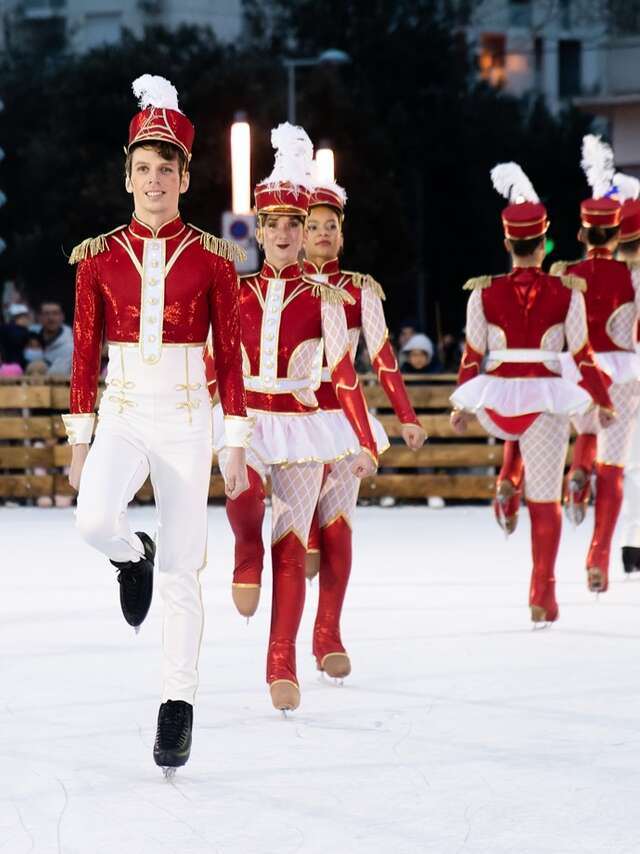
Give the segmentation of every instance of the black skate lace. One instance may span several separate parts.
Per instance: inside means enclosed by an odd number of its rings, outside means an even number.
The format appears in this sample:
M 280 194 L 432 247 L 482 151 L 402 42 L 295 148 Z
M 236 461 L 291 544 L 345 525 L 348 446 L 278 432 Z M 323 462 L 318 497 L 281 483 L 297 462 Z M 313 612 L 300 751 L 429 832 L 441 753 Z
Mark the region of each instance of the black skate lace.
M 180 741 L 184 738 L 186 731 L 186 710 L 180 706 L 172 706 L 167 709 L 163 710 L 160 720 L 159 729 L 161 742 L 165 747 L 169 745 L 173 746 L 178 745 Z
M 138 578 L 138 571 L 131 569 L 120 569 L 117 574 L 117 581 L 124 587 L 126 592 L 135 596 L 136 596 L 139 591 Z

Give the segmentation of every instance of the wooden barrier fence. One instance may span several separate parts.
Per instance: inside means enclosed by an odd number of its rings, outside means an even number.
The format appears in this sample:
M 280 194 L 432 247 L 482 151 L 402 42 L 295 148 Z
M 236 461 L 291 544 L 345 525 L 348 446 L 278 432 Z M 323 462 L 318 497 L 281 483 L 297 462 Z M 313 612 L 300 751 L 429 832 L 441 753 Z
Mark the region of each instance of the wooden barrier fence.
M 454 376 L 429 376 L 408 387 L 410 397 L 430 440 L 418 453 L 411 452 L 401 441 L 401 428 L 382 390 L 370 376 L 361 377 L 366 398 L 392 440 L 392 445 L 381 458 L 379 474 L 362 482 L 360 496 L 368 498 L 391 496 L 407 499 L 421 499 L 436 495 L 448 499 L 478 500 L 490 498 L 493 494 L 496 468 L 502 463 L 502 446 L 488 437 L 475 419 L 464 438 L 455 435 L 449 424 L 449 396 L 453 388 Z M 71 450 L 65 441 L 65 433 L 60 414 L 68 410 L 69 394 L 68 383 L 33 378 L 16 380 L 0 379 L 0 499 L 27 498 L 72 494 L 64 469 L 70 462 Z M 209 494 L 211 498 L 223 498 L 223 480 L 214 464 Z M 146 501 L 152 496 L 148 481 L 138 495 Z

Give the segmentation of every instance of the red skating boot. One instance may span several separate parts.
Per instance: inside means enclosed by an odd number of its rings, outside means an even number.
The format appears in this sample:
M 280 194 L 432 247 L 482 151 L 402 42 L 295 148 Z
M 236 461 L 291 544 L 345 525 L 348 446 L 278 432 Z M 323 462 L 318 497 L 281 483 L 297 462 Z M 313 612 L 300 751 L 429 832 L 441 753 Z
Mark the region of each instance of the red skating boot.
M 587 559 L 587 581 L 589 590 L 599 593 L 608 590 L 608 573 L 611 543 L 623 500 L 623 488 L 624 468 L 619 466 L 596 463 L 596 489 L 594 530 Z
M 267 659 L 267 681 L 270 687 L 271 699 L 275 708 L 284 711 L 297 709 L 300 702 L 300 693 L 296 672 L 296 638 L 304 606 L 305 594 L 305 578 L 304 574 L 305 548 L 295 534 L 290 532 L 272 546 L 273 582 L 273 591 L 271 627 Z
M 318 608 L 313 635 L 313 653 L 316 659 L 318 669 L 333 678 L 342 679 L 351 673 L 351 665 L 350 660 L 342 643 L 340 633 L 340 619 L 352 562 L 352 532 L 348 523 L 341 515 L 330 525 L 322 529 L 322 555 L 320 567 L 320 584 Z
M 258 607 L 264 556 L 264 548 L 262 540 L 262 526 L 265 510 L 264 500 L 265 496 L 263 481 L 253 468 L 247 467 L 249 488 L 234 500 L 227 499 L 226 510 L 235 538 L 235 563 L 232 588 L 232 597 L 235 605 L 240 614 L 248 618 L 254 615 Z
M 312 521 L 307 546 L 305 562 L 305 576 L 310 582 L 318 574 L 320 567 L 321 533 L 320 530 L 318 508 L 316 507 Z
M 564 502 L 566 517 L 576 526 L 581 524 L 585 517 L 591 494 L 591 476 L 595 461 L 597 446 L 597 438 L 595 434 L 584 433 L 577 436 L 574 448 L 571 466 L 565 480 L 564 495 Z
M 503 463 L 496 484 L 496 496 L 493 502 L 494 513 L 498 524 L 508 537 L 514 532 L 517 525 L 523 475 L 523 461 L 521 456 L 518 441 L 507 440 L 504 445 Z
M 554 622 L 558 619 L 559 611 L 555 595 L 555 583 L 554 570 L 560 539 L 562 520 L 560 502 L 537 502 L 529 501 L 527 505 L 531 520 L 531 530 L 533 567 L 530 588 L 529 601 L 532 622 L 537 624 Z

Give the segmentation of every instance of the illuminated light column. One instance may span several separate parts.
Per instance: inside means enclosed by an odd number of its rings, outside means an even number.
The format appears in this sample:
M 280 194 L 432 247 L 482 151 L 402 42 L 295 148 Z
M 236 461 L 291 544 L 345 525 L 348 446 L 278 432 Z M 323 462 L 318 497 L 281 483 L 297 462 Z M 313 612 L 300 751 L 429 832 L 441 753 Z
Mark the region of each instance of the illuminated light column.
M 334 152 L 330 147 L 322 146 L 316 152 L 316 179 L 319 184 L 333 184 L 335 181 L 335 171 Z
M 237 214 L 251 214 L 251 144 L 250 125 L 245 119 L 238 116 L 238 120 L 234 121 L 231 127 L 231 160 L 232 182 L 232 213 Z

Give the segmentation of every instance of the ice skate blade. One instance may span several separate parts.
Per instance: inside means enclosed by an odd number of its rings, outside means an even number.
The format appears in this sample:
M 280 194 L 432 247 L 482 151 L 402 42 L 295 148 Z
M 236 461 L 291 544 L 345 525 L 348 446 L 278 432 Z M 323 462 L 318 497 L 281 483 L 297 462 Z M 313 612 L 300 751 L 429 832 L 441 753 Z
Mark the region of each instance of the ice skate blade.
M 133 626 L 134 632 L 135 636 L 139 635 L 140 631 L 140 626 L 135 626 L 134 628 Z
M 587 570 L 587 575 L 588 589 L 592 592 L 596 593 L 597 595 L 605 591 L 605 580 L 602 572 L 598 567 L 593 567 Z
M 163 766 L 162 770 L 164 778 L 168 780 L 173 778 L 176 773 L 176 767 L 170 766 Z
M 332 679 L 337 680 L 344 680 L 351 672 L 351 664 L 348 654 L 341 652 L 326 654 L 317 664 L 318 669 Z
M 294 711 L 300 705 L 300 690 L 296 684 L 288 680 L 277 680 L 270 684 L 270 692 L 272 703 L 275 709 L 282 712 Z

